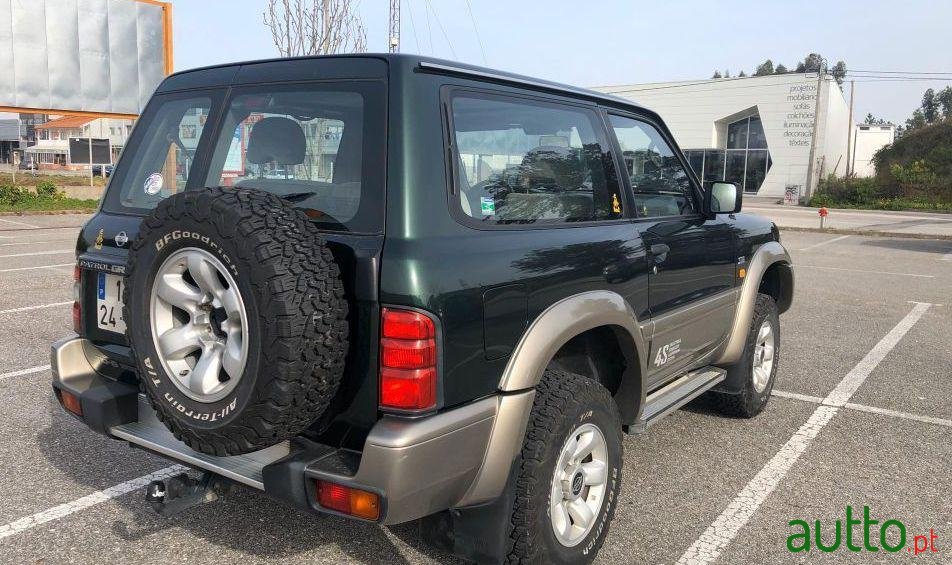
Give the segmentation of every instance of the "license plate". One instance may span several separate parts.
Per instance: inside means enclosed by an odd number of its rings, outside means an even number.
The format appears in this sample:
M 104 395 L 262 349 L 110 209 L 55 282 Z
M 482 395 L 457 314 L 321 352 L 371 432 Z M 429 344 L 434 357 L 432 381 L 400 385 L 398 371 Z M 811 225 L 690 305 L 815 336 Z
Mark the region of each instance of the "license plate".
M 97 304 L 96 315 L 98 328 L 118 333 L 125 333 L 126 327 L 122 315 L 123 306 L 122 297 L 124 278 L 120 276 L 99 272 L 97 286 Z

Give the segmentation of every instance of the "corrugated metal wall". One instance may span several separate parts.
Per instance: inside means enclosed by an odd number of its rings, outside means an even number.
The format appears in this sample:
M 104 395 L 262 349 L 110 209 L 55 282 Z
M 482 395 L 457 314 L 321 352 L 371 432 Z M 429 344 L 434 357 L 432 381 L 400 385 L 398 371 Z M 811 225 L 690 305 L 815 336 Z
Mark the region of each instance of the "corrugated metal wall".
M 163 11 L 162 6 L 129 0 L 0 0 L 0 106 L 132 114 L 138 114 L 164 76 Z

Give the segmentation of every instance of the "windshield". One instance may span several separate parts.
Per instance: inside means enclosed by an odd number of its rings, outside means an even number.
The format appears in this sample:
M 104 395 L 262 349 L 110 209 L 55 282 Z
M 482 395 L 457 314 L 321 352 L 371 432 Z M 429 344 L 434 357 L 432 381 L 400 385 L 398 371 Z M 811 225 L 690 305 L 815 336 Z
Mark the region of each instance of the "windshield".
M 219 186 L 267 191 L 304 210 L 317 223 L 331 229 L 375 233 L 382 229 L 385 138 L 378 133 L 384 130 L 383 86 L 373 82 L 342 83 L 323 83 L 234 88 L 226 98 L 224 92 L 157 95 L 144 113 L 119 166 L 104 206 L 129 211 L 147 211 L 175 192 Z

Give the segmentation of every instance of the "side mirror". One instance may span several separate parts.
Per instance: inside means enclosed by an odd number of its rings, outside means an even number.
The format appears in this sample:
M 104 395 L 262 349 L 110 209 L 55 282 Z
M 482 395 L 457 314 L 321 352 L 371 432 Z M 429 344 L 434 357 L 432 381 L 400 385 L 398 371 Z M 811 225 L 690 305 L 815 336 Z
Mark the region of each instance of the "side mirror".
M 705 211 L 709 215 L 738 213 L 741 209 L 742 203 L 742 193 L 734 183 L 724 182 L 714 182 L 705 193 Z

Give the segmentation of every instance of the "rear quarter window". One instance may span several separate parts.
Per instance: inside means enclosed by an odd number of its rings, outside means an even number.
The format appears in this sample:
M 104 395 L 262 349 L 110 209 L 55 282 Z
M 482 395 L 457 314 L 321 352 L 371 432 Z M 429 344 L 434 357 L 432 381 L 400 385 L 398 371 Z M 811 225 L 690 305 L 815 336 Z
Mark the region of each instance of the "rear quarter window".
M 597 114 L 589 108 L 540 101 L 524 98 L 460 92 L 451 97 L 451 113 L 454 154 L 454 199 L 464 217 L 484 225 L 504 225 L 557 224 L 618 219 L 624 217 L 624 205 L 609 149 Z

